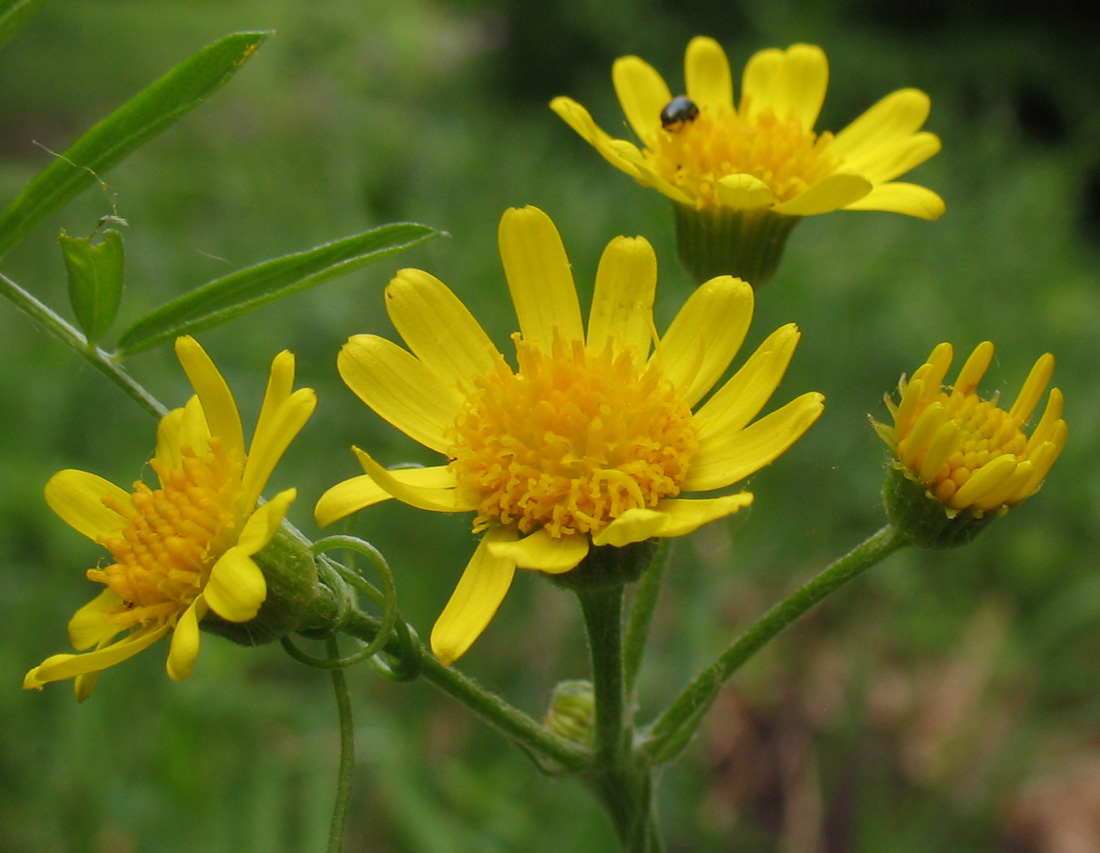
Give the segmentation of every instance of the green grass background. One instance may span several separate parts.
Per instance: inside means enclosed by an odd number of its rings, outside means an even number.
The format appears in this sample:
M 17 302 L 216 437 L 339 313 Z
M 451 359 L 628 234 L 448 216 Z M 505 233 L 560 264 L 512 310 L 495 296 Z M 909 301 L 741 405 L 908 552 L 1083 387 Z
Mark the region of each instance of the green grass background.
M 338 380 L 334 355 L 350 333 L 394 334 L 381 306 L 384 283 L 401 266 L 424 267 L 452 286 L 503 347 L 514 322 L 494 244 L 505 207 L 538 204 L 558 223 L 586 304 L 600 251 L 615 234 L 646 235 L 660 258 L 658 325 L 663 328 L 691 288 L 675 259 L 667 200 L 614 170 L 546 108 L 554 94 L 573 95 L 610 131 L 624 127 L 609 81 L 613 58 L 636 52 L 681 86 L 683 48 L 695 33 L 719 38 L 737 71 L 756 49 L 807 40 L 830 56 L 831 84 L 818 128 L 839 129 L 890 90 L 913 85 L 930 93 L 943 151 L 910 176 L 944 195 L 948 213 L 935 224 L 883 213 L 838 213 L 806 220 L 795 230 L 778 277 L 761 292 L 745 353 L 783 322 L 798 321 L 804 337 L 776 402 L 815 388 L 827 396 L 826 414 L 799 444 L 752 480 L 753 511 L 677 542 L 641 682 L 644 719 L 768 605 L 879 527 L 885 454 L 866 416 L 885 417 L 882 395 L 944 339 L 963 357 L 983 338 L 998 345 L 983 391 L 1014 396 L 1037 355 L 1056 353 L 1055 383 L 1065 391 L 1069 444 L 1041 492 L 960 552 L 900 552 L 797 624 L 733 679 L 683 758 L 662 776 L 658 805 L 671 851 L 1051 851 L 1067 837 L 1100 848 L 1100 574 L 1097 570 L 1100 266 L 1100 89 L 1094 19 L 1071 19 L 1059 2 L 1014 19 L 993 3 L 924 2 L 898 12 L 868 0 L 672 4 L 661 0 L 462 2 L 53 0 L 0 54 L 0 203 L 6 204 L 41 167 L 79 133 L 193 51 L 235 29 L 278 31 L 227 87 L 105 177 L 110 191 L 88 190 L 3 259 L 2 271 L 67 315 L 57 229 L 84 235 L 113 204 L 126 219 L 127 282 L 119 328 L 177 294 L 242 266 L 396 220 L 422 221 L 451 235 L 201 335 L 253 424 L 270 360 L 283 347 L 298 354 L 300 383 L 317 388 L 321 404 L 268 487 L 299 486 L 292 521 L 316 536 L 310 508 L 325 488 L 357 472 L 352 442 L 390 463 L 432 456 L 376 418 Z M 5 851 L 317 851 L 324 845 L 337 765 L 335 710 L 327 677 L 290 661 L 276 645 L 251 651 L 207 635 L 192 679 L 176 685 L 164 676 L 164 644 L 104 674 L 91 701 L 77 707 L 68 683 L 23 693 L 24 671 L 67 646 L 65 622 L 96 591 L 82 574 L 102 553 L 47 511 L 41 487 L 61 467 L 82 467 L 126 486 L 141 473 L 154 445 L 155 423 L 112 385 L 6 305 L 0 311 L 0 841 Z M 350 671 L 359 745 L 347 851 L 597 851 L 614 849 L 610 826 L 577 782 L 550 780 L 430 684 L 392 685 L 362 666 Z M 586 674 L 584 635 L 575 603 L 537 576 L 524 574 L 462 668 L 536 715 L 557 681 Z M 397 571 L 401 612 L 426 636 L 474 545 L 468 521 L 387 504 L 362 514 L 357 531 L 381 547 Z M 128 368 L 162 400 L 179 406 L 189 391 L 169 348 L 133 357 Z

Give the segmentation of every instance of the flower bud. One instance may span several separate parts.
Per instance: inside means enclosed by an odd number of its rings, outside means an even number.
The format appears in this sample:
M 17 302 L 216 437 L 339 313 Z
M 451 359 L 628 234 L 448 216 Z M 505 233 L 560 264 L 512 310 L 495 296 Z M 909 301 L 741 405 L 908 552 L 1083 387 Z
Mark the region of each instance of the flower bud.
M 591 745 L 593 741 L 593 731 L 595 708 L 594 694 L 592 684 L 584 680 L 570 680 L 558 684 L 554 690 L 544 724 L 549 731 L 570 741 L 584 745 Z

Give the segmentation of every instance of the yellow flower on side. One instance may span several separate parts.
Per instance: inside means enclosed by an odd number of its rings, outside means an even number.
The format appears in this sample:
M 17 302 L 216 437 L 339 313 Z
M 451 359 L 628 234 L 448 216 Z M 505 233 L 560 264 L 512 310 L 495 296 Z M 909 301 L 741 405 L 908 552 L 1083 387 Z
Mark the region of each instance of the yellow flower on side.
M 757 286 L 772 274 L 789 230 L 800 217 L 842 209 L 891 211 L 932 220 L 944 213 L 943 199 L 927 188 L 894 180 L 938 152 L 941 141 L 932 133 L 919 131 L 931 109 L 928 96 L 913 88 L 889 94 L 838 134 L 813 131 L 828 85 L 828 63 L 820 47 L 802 44 L 756 52 L 743 71 L 740 104 L 735 107 L 731 69 L 725 52 L 715 40 L 699 36 L 690 42 L 685 57 L 686 96 L 675 97 L 661 75 L 639 57 L 629 56 L 616 60 L 611 74 L 620 103 L 639 144 L 614 138 L 598 127 L 587 110 L 569 97 L 556 97 L 549 106 L 614 166 L 675 201 L 681 257 L 687 267 L 741 274 Z M 721 248 L 732 239 L 737 248 Z
M 499 226 L 500 253 L 521 331 L 513 335 L 519 370 L 511 368 L 467 309 L 441 281 L 420 270 L 401 270 L 387 288 L 385 306 L 412 353 L 374 334 L 353 336 L 343 347 L 337 365 L 347 385 L 379 415 L 417 441 L 447 457 L 446 465 L 388 471 L 364 451 L 354 448 L 365 474 L 336 485 L 322 496 L 314 513 L 322 526 L 391 496 L 424 510 L 476 513 L 473 530 L 484 535 L 431 635 L 432 650 L 446 664 L 461 656 L 488 625 L 519 567 L 560 575 L 576 568 L 595 546 L 623 547 L 655 537 L 681 536 L 750 504 L 750 493 L 688 499 L 680 494 L 724 489 L 768 464 L 797 440 L 822 412 L 822 395 L 809 392 L 751 424 L 780 382 L 800 335 L 793 323 L 778 329 L 706 403 L 699 404 L 731 363 L 747 331 L 754 306 L 751 286 L 725 275 L 698 288 L 659 341 L 652 316 L 658 265 L 646 239 L 618 237 L 607 246 L 599 266 L 586 330 L 567 256 L 555 226 L 543 211 L 530 207 L 506 211 Z
M 316 407 L 316 393 L 306 387 L 293 392 L 294 356 L 285 350 L 275 358 L 251 448 L 247 454 L 238 409 L 226 383 L 202 347 L 188 336 L 176 340 L 176 353 L 196 393 L 185 406 L 168 413 L 158 425 L 156 453 L 150 463 L 159 481 L 159 489 L 137 482 L 130 493 L 93 474 L 71 469 L 57 473 L 44 490 L 48 505 L 73 528 L 109 550 L 114 563 L 87 571 L 87 577 L 107 587 L 69 622 L 70 642 L 81 654 L 55 654 L 26 674 L 24 688 L 41 688 L 45 683 L 73 678 L 80 701 L 90 696 L 99 672 L 128 658 L 172 632 L 166 672 L 175 680 L 188 678 L 199 650 L 199 622 L 210 611 L 230 622 L 245 622 L 255 617 L 267 594 L 265 578 L 253 557 L 271 541 L 297 491 L 288 489 L 260 507 L 256 504 L 273 468 Z
M 977 385 L 992 361 L 994 346 L 989 341 L 978 344 L 951 387 L 942 384 L 954 355 L 950 343 L 939 344 L 912 377 L 899 383 L 900 400 L 895 404 L 887 395 L 886 402 L 895 422 L 892 427 L 876 423 L 877 430 L 896 456 L 895 468 L 904 479 L 896 485 L 903 490 L 905 481 L 918 485 L 926 503 L 939 502 L 938 516 L 953 520 L 965 512 L 969 518 L 994 517 L 1037 492 L 1065 444 L 1067 429 L 1062 416 L 1063 396 L 1057 387 L 1051 390 L 1041 419 L 1029 437 L 1022 430 L 1051 380 L 1055 360 L 1049 352 L 1038 359 L 1010 410 L 999 408 L 997 395 L 987 401 L 976 394 Z M 894 510 L 903 527 L 910 526 L 906 511 Z M 927 544 L 931 547 L 945 547 L 933 538 Z

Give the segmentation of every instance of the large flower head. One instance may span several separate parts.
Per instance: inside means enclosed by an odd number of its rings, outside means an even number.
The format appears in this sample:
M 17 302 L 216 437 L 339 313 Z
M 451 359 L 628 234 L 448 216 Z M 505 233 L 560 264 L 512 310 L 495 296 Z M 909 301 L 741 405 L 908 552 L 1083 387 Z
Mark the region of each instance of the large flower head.
M 40 688 L 46 683 L 74 677 L 78 699 L 88 698 L 99 672 L 124 660 L 172 633 L 166 669 L 173 680 L 188 678 L 199 649 L 199 623 L 209 611 L 231 622 L 245 622 L 255 617 L 268 592 L 265 577 L 253 557 L 271 541 L 297 491 L 288 489 L 260 507 L 256 505 L 273 468 L 315 408 L 316 396 L 310 388 L 293 391 L 294 357 L 285 350 L 275 358 L 252 444 L 247 453 L 238 409 L 225 381 L 203 349 L 189 336 L 176 340 L 177 355 L 196 393 L 184 407 L 169 412 L 158 425 L 156 453 L 150 463 L 159 483 L 156 489 L 138 481 L 130 493 L 91 473 L 69 469 L 54 475 L 44 489 L 47 503 L 65 522 L 111 552 L 112 564 L 86 571 L 89 579 L 106 586 L 98 596 L 78 611 L 69 624 L 70 641 L 81 654 L 56 654 L 29 672 L 24 681 L 25 688 Z
M 725 275 L 698 288 L 659 341 L 651 317 L 658 269 L 652 247 L 644 238 L 615 238 L 601 257 L 586 329 L 565 251 L 556 228 L 543 211 L 531 207 L 506 211 L 499 228 L 500 254 L 521 330 L 513 336 L 517 367 L 510 366 L 460 300 L 436 278 L 419 270 L 401 270 L 386 290 L 386 307 L 411 352 L 375 335 L 355 335 L 343 346 L 337 365 L 347 385 L 381 417 L 448 460 L 436 467 L 387 470 L 363 450 L 355 449 L 365 474 L 334 486 L 320 499 L 315 512 L 321 526 L 391 496 L 427 511 L 475 512 L 474 530 L 484 535 L 431 635 L 432 651 L 447 664 L 459 657 L 485 628 L 508 590 L 517 567 L 561 575 L 576 568 L 594 547 L 623 547 L 652 538 L 679 536 L 749 505 L 752 496 L 744 492 L 700 499 L 683 494 L 725 489 L 772 461 L 802 435 L 822 411 L 822 395 L 810 392 L 751 424 L 780 382 L 800 335 L 793 323 L 774 332 L 740 370 L 702 405 L 698 405 L 729 366 L 747 331 L 754 303 L 751 286 Z
M 913 88 L 889 94 L 838 134 L 813 130 L 827 90 L 828 66 L 823 50 L 806 44 L 757 52 L 744 68 L 740 103 L 735 106 L 731 71 L 725 51 L 712 38 L 698 37 L 689 42 L 685 62 L 686 96 L 675 97 L 661 75 L 642 59 L 630 55 L 614 62 L 612 79 L 623 111 L 639 142 L 615 139 L 598 127 L 586 109 L 567 96 L 553 99 L 551 108 L 613 165 L 676 202 L 682 258 L 691 269 L 693 262 L 684 252 L 713 253 L 730 238 L 742 245 L 734 259 L 747 268 L 722 270 L 744 274 L 755 285 L 763 282 L 752 276 L 769 275 L 775 264 L 753 264 L 751 255 L 765 252 L 769 241 L 781 250 L 787 231 L 799 217 L 839 210 L 886 210 L 934 220 L 944 212 L 943 200 L 930 189 L 894 180 L 938 152 L 941 141 L 932 133 L 919 131 L 931 109 L 928 96 Z M 697 258 L 694 266 L 709 267 Z
M 888 503 L 895 520 L 924 540 L 916 543 L 938 548 L 967 541 L 981 528 L 971 521 L 987 521 L 1037 492 L 1065 444 L 1067 432 L 1061 391 L 1052 388 L 1042 417 L 1029 436 L 1023 430 L 1051 379 L 1055 359 L 1048 353 L 1038 359 L 1010 409 L 999 408 L 998 394 L 987 400 L 976 394 L 977 386 L 991 363 L 995 347 L 988 341 L 977 346 L 951 386 L 942 385 L 954 355 L 950 343 L 939 344 L 912 377 L 899 383 L 899 402 L 885 398 L 894 420 L 893 426 L 875 425 L 895 455 L 893 487 L 888 487 Z M 924 537 L 920 530 L 929 526 L 911 523 L 917 517 L 947 519 L 932 525 L 932 535 Z M 924 508 L 910 513 L 903 506 Z

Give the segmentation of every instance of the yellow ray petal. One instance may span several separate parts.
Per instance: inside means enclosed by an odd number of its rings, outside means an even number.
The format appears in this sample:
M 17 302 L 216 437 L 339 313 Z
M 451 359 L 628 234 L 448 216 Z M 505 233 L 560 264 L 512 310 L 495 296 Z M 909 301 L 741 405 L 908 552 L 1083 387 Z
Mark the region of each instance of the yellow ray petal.
M 655 254 L 649 242 L 642 237 L 635 238 L 617 237 L 609 243 L 603 254 L 597 271 L 587 333 L 587 348 L 597 352 L 602 351 L 614 337 L 623 345 L 637 349 L 637 362 L 644 362 L 649 353 L 653 324 L 652 313 L 657 277 L 657 263 Z
M 876 184 L 888 182 L 921 164 L 941 150 L 942 144 L 937 136 L 928 132 L 921 132 L 868 150 L 864 155 L 846 160 L 844 166 L 846 170 L 857 172 Z
M 659 537 L 666 538 L 685 535 L 712 521 L 729 516 L 750 505 L 753 501 L 753 494 L 746 492 L 709 499 L 670 499 L 661 501 L 657 507 L 666 515 L 666 522 L 662 529 L 654 534 Z
M 858 200 L 848 204 L 845 209 L 850 210 L 874 210 L 892 212 L 908 215 L 928 220 L 938 219 L 945 212 L 945 203 L 939 195 L 931 190 L 914 184 L 902 182 L 891 182 L 875 186 L 869 194 Z
M 181 436 L 185 409 L 181 407 L 170 411 L 159 421 L 157 431 L 157 440 L 155 452 L 155 458 L 165 469 L 178 470 L 182 465 L 182 455 L 180 451 L 182 446 Z M 198 397 L 193 397 L 196 406 Z
M 291 442 L 301 430 L 315 409 L 317 398 L 313 389 L 301 388 L 290 395 L 275 411 L 267 412 L 267 416 L 257 428 L 242 475 L 242 499 L 248 507 L 253 505 L 263 490 L 272 472 Z
M 166 665 L 167 674 L 174 681 L 182 681 L 190 676 L 200 647 L 199 623 L 206 614 L 208 607 L 203 595 L 200 594 L 181 616 L 174 629 Z
M 211 571 L 210 577 L 203 591 L 206 602 L 217 615 L 231 622 L 245 622 L 255 617 L 267 595 L 266 581 L 260 568 L 244 549 L 231 546 L 217 561 Z
M 718 200 L 723 206 L 738 210 L 745 209 L 756 209 L 771 204 L 774 198 L 771 188 L 761 180 L 749 174 L 742 173 L 724 177 L 719 180 L 716 186 Z
M 296 499 L 297 491 L 294 487 L 279 493 L 269 501 L 256 508 L 249 518 L 239 536 L 236 545 L 244 554 L 251 556 L 263 549 L 274 537 L 291 504 Z
M 561 96 L 553 98 L 549 106 L 576 132 L 599 152 L 611 164 L 637 179 L 641 179 L 636 163 L 642 158 L 636 147 L 623 140 L 615 140 L 598 126 L 584 107 L 571 98 Z M 632 150 L 638 157 L 623 157 L 622 150 Z
M 68 632 L 71 645 L 78 651 L 84 651 L 95 646 L 103 646 L 124 629 L 106 620 L 110 611 L 122 604 L 121 599 L 109 589 L 104 589 L 100 594 L 76 611 L 68 625 Z
M 929 97 L 921 91 L 910 88 L 896 91 L 883 98 L 837 134 L 830 145 L 829 152 L 844 158 L 858 158 L 881 146 L 911 135 L 921 127 L 929 114 L 931 103 Z
M 415 355 L 447 383 L 469 390 L 474 378 L 492 372 L 501 357 L 492 342 L 460 299 L 436 277 L 417 269 L 405 269 L 398 272 L 385 291 L 386 308 L 395 328 Z
M 295 358 L 291 352 L 283 350 L 273 359 L 267 384 L 249 455 L 255 450 L 256 436 L 269 429 L 268 424 L 289 398 L 292 392 L 295 373 Z
M 793 216 L 817 215 L 845 208 L 869 194 L 872 189 L 872 183 L 861 175 L 838 173 L 829 176 L 811 186 L 804 192 L 788 201 L 776 205 L 773 210 L 777 213 Z
M 653 148 L 661 126 L 660 113 L 671 99 L 671 92 L 660 74 L 647 63 L 634 55 L 617 59 L 612 68 L 613 84 L 626 118 L 641 141 L 648 147 Z
M 689 43 L 685 57 L 685 79 L 687 96 L 702 110 L 706 110 L 716 114 L 725 114 L 733 111 L 733 101 L 732 78 L 728 59 L 725 52 L 715 40 L 707 37 L 700 36 L 695 38 Z
M 365 452 L 356 447 L 352 447 L 366 473 L 373 478 L 376 483 L 400 501 L 420 509 L 442 512 L 464 512 L 476 509 L 476 504 L 461 502 L 454 488 L 437 488 L 421 486 L 415 477 L 408 477 L 406 471 L 390 471 L 382 467 Z
M 805 130 L 811 130 L 815 124 L 825 97 L 828 80 L 828 64 L 824 52 L 816 45 L 796 44 L 787 49 L 773 91 L 771 104 L 780 118 L 788 116 L 798 120 Z
M 987 370 L 992 360 L 994 352 L 994 347 L 991 341 L 984 341 L 977 346 L 960 371 L 952 389 L 955 393 L 966 395 L 973 393 Z
M 314 513 L 318 526 L 323 527 L 362 509 L 393 497 L 366 473 L 341 482 L 327 490 L 317 503 Z M 455 478 L 447 466 L 399 469 L 389 471 L 395 479 L 412 486 L 441 489 L 454 489 Z
M 420 443 L 444 454 L 451 444 L 446 434 L 461 410 L 463 398 L 457 389 L 449 386 L 433 371 L 405 350 L 384 338 L 372 335 L 355 335 L 346 342 L 338 357 L 338 369 L 347 386 L 381 417 Z
M 40 688 L 46 683 L 74 678 L 83 674 L 101 671 L 125 660 L 151 645 L 164 636 L 170 628 L 168 623 L 149 630 L 142 629 L 117 642 L 91 652 L 80 654 L 60 654 L 52 656 L 26 674 L 23 685 L 26 690 Z
M 753 292 L 751 286 L 739 279 L 728 276 L 720 276 L 706 282 L 694 291 L 666 332 L 652 358 L 659 359 L 666 375 L 678 389 L 688 405 L 693 406 L 706 394 L 726 369 L 742 343 L 750 323 L 753 309 Z
M 525 340 L 539 343 L 545 352 L 550 352 L 555 326 L 559 328 L 567 340 L 583 340 L 584 335 L 579 304 L 567 256 L 558 231 L 548 216 L 538 208 L 529 206 L 522 209 L 510 208 L 502 217 L 498 232 L 500 254 L 522 334 Z
M 740 107 L 738 111 L 741 117 L 751 122 L 764 110 L 771 106 L 772 96 L 785 56 L 783 51 L 777 48 L 770 48 L 756 52 L 746 64 L 742 77 L 742 91 Z
M 816 420 L 823 410 L 823 394 L 808 392 L 733 435 L 715 435 L 706 441 L 702 441 L 685 479 L 683 490 L 687 492 L 707 491 L 731 485 L 767 465 L 789 448 Z
M 44 492 L 46 502 L 58 516 L 76 530 L 97 543 L 104 538 L 119 535 L 125 522 L 122 515 L 104 505 L 103 498 L 110 497 L 124 508 L 131 508 L 131 496 L 119 487 L 96 475 L 75 469 L 65 469 L 53 475 L 46 485 Z
M 175 350 L 178 358 L 201 403 L 212 436 L 219 437 L 230 454 L 243 459 L 245 452 L 243 433 L 239 413 L 232 395 L 224 379 L 202 347 L 191 337 L 185 336 L 176 339 Z
M 623 547 L 629 544 L 643 541 L 657 535 L 667 524 L 669 516 L 662 510 L 639 507 L 628 509 L 592 537 L 593 544 L 600 546 L 610 545 L 616 547 Z
M 717 433 L 728 434 L 743 428 L 758 414 L 779 385 L 792 357 L 800 337 L 798 327 L 792 323 L 779 328 L 766 339 L 746 362 L 695 414 L 701 441 Z
M 1021 422 L 1026 422 L 1030 417 L 1042 394 L 1051 380 L 1055 364 L 1054 356 L 1050 353 L 1046 353 L 1038 359 L 1029 374 L 1010 411 L 1010 417 L 1018 417 Z
M 980 504 L 989 495 L 1009 480 L 1015 472 L 1018 463 L 1014 456 L 1007 454 L 995 458 L 975 472 L 950 499 L 949 505 L 957 510 Z
M 513 530 L 502 528 L 487 530 L 442 613 L 431 631 L 430 644 L 433 652 L 444 665 L 449 665 L 463 655 L 491 621 L 510 586 L 515 573 L 515 565 L 511 560 L 493 556 L 489 550 L 490 543 L 506 541 L 516 535 Z
M 551 536 L 543 527 L 523 538 L 512 541 L 491 542 L 487 547 L 493 557 L 513 562 L 517 568 L 537 570 L 550 574 L 566 573 L 576 567 L 588 553 L 589 547 L 588 537 L 582 534 L 560 537 Z

